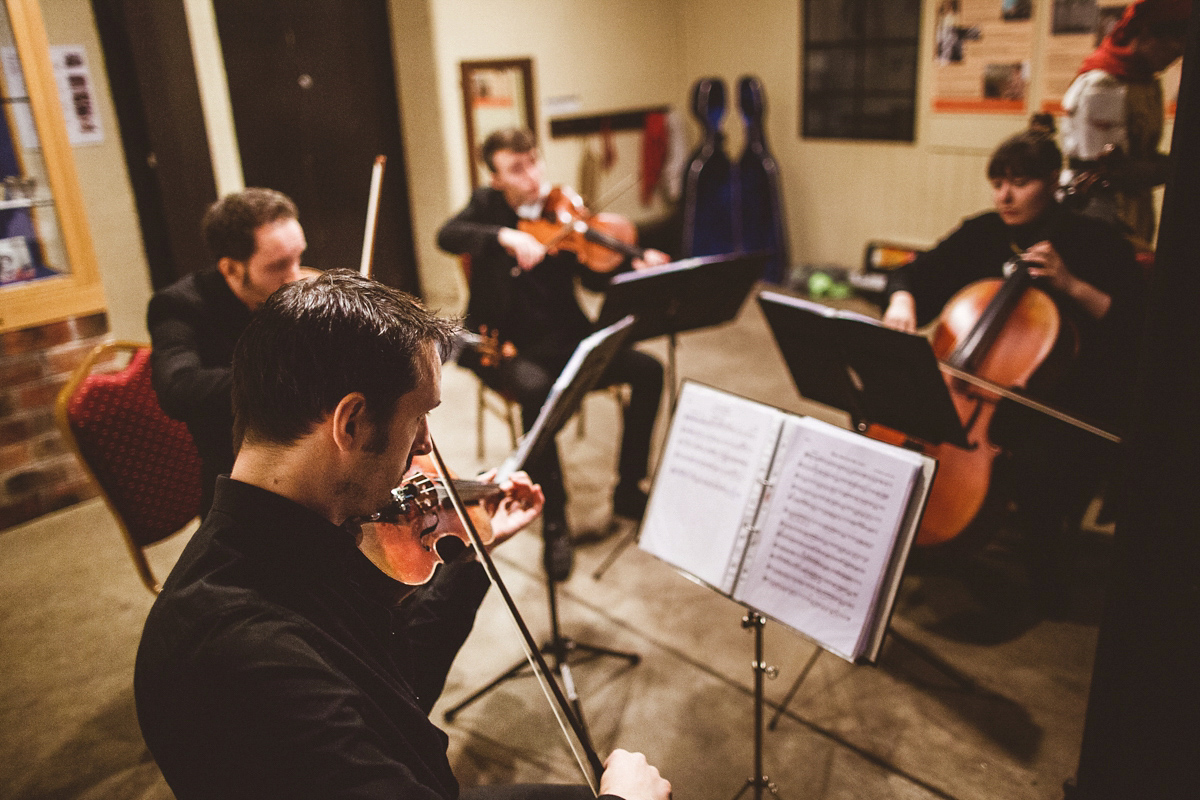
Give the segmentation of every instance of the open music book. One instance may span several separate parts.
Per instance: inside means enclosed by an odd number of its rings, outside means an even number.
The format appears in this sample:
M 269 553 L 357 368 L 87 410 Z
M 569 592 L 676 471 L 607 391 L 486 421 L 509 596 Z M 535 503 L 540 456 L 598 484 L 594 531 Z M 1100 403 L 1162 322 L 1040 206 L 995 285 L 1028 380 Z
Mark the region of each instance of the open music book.
M 737 601 L 798 631 L 829 651 L 851 661 L 874 661 L 879 652 L 903 569 L 936 468 L 933 458 L 868 438 L 809 417 L 803 417 L 692 382 L 685 382 L 639 535 L 640 547 Z

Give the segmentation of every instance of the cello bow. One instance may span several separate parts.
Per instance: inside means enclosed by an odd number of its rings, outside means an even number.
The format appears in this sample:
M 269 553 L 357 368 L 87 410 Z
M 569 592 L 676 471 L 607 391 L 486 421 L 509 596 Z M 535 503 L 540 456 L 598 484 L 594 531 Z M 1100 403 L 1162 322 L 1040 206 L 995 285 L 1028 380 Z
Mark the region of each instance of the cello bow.
M 522 648 L 566 738 L 573 755 L 593 794 L 598 794 L 599 784 L 604 767 L 590 740 L 586 731 L 571 707 L 570 702 L 556 680 L 501 577 L 491 556 L 468 513 L 459 493 L 451 480 L 445 486 L 448 497 L 490 581 L 500 594 L 520 635 Z M 431 435 L 431 457 L 442 475 L 448 475 L 447 467 Z

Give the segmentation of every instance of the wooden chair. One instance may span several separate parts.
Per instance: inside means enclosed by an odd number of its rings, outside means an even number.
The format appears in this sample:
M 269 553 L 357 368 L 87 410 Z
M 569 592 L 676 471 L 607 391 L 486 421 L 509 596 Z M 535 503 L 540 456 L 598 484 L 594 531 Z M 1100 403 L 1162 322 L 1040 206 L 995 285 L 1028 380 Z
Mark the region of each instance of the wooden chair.
M 150 346 L 118 341 L 101 345 L 93 350 L 57 395 L 56 418 L 63 436 L 98 485 L 104 500 L 117 520 L 141 580 L 155 594 L 161 588 L 146 559 L 145 548 L 181 530 L 198 514 L 201 498 L 201 461 L 185 423 L 169 419 L 159 406 L 151 383 Z M 115 371 L 92 371 L 99 364 L 106 364 L 116 354 L 129 354 L 129 363 Z
M 520 407 L 515 398 L 505 392 L 486 386 L 483 381 L 477 378 L 478 390 L 476 429 L 477 435 L 477 457 L 482 461 L 485 456 L 485 416 L 490 413 L 505 421 L 508 427 L 512 448 L 516 448 L 522 430 L 520 420 Z M 467 286 L 471 285 L 471 258 L 469 254 L 461 254 L 459 258 L 460 267 Z M 580 440 L 586 436 L 586 421 L 583 405 L 576 414 L 576 435 Z M 622 409 L 627 402 L 624 392 L 619 384 L 610 387 L 613 398 Z
M 482 461 L 485 456 L 485 418 L 488 413 L 493 414 L 505 422 L 508 428 L 512 447 L 516 448 L 521 431 L 519 416 L 520 410 L 515 398 L 505 393 L 486 386 L 482 380 L 476 377 L 478 387 L 477 394 L 477 417 L 476 422 L 477 444 L 477 457 Z M 460 267 L 467 286 L 471 285 L 471 258 L 469 254 L 461 254 L 459 258 Z

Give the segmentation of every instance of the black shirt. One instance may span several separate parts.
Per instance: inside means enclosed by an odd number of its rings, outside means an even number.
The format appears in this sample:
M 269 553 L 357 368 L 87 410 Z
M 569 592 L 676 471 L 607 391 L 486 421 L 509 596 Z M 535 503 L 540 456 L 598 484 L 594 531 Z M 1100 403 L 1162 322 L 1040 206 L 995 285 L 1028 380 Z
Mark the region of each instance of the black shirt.
M 251 310 L 233 294 L 223 276 L 214 268 L 191 273 L 152 297 L 148 311 L 148 326 L 152 342 L 152 380 L 161 406 L 168 415 L 187 424 L 202 460 L 203 512 L 210 504 L 216 476 L 230 472 L 234 459 L 232 436 L 231 369 L 234 346 L 251 319 Z
M 442 569 L 435 581 L 397 607 L 396 600 L 407 588 L 384 575 L 358 550 L 352 534 L 282 496 L 227 478 L 220 478 L 210 514 L 189 543 L 150 612 L 138 652 L 134 684 L 139 719 L 146 743 L 177 798 L 446 798 L 457 798 L 458 787 L 446 757 L 447 737 L 427 717 L 442 688 L 451 663 L 470 630 L 488 584 L 481 565 L 470 561 Z
M 477 330 L 482 324 L 500 332 L 502 339 L 513 343 L 521 355 L 543 365 L 562 367 L 579 342 L 592 331 L 592 324 L 580 307 L 575 295 L 574 279 L 577 275 L 588 289 L 602 290 L 609 276 L 599 275 L 581 266 L 573 254 L 565 251 L 547 257 L 530 271 L 520 270 L 515 259 L 496 240 L 501 228 L 518 228 L 519 218 L 499 190 L 483 186 L 474 192 L 467 207 L 446 222 L 438 232 L 437 243 L 442 249 L 455 254 L 469 254 L 471 258 L 470 296 L 467 313 L 468 324 Z

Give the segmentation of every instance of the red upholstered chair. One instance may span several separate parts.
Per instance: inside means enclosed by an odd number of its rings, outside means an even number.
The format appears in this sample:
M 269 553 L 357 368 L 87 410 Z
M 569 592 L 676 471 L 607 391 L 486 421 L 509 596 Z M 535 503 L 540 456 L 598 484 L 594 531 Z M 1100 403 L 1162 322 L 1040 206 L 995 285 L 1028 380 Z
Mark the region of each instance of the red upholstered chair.
M 70 444 L 99 487 L 126 540 L 142 582 L 155 594 L 160 588 L 145 557 L 145 548 L 179 531 L 198 514 L 201 497 L 201 461 L 185 424 L 168 418 L 160 408 L 151 383 L 150 346 L 124 342 L 100 344 L 77 369 L 58 395 L 55 414 L 65 440 Z M 91 371 L 121 353 L 129 355 L 129 363 L 115 371 Z

